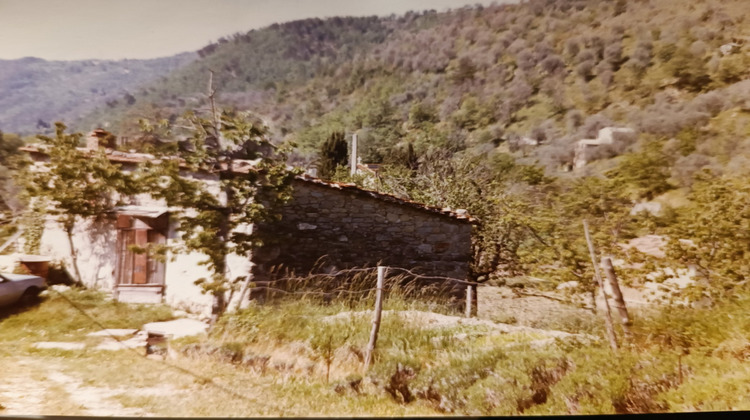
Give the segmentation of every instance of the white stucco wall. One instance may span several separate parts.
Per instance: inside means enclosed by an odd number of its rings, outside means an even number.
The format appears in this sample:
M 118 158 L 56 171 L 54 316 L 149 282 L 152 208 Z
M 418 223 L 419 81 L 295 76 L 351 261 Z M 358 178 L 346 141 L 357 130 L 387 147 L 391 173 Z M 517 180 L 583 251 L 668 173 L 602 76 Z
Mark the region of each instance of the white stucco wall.
M 76 224 L 73 234 L 73 243 L 78 255 L 78 265 L 82 281 L 87 287 L 111 290 L 114 285 L 114 273 L 116 261 L 116 232 L 114 228 L 114 221 L 104 219 L 97 223 L 86 221 L 80 221 Z M 54 261 L 61 261 L 69 272 L 74 275 L 71 253 L 67 235 L 62 227 L 56 220 L 54 216 L 47 216 L 44 232 L 41 239 L 40 254 L 51 257 Z
M 115 288 L 116 244 L 117 234 L 114 220 L 105 218 L 99 222 L 79 221 L 74 231 L 73 242 L 78 254 L 78 264 L 83 283 L 87 287 L 110 291 Z M 212 297 L 202 293 L 202 288 L 194 282 L 201 278 L 210 278 L 210 273 L 207 268 L 199 263 L 207 258 L 203 253 L 168 253 L 165 268 L 165 287 L 164 302 L 174 307 L 196 313 L 210 314 Z M 41 241 L 40 254 L 61 262 L 73 276 L 74 272 L 68 239 L 65 232 L 53 216 L 48 216 Z M 250 259 L 231 254 L 228 258 L 228 277 L 230 281 L 240 276 L 248 276 L 251 266 Z M 173 223 L 170 223 L 167 245 L 178 246 L 180 239 Z M 158 205 L 158 201 L 148 200 L 140 200 L 139 204 Z M 233 303 L 229 308 L 235 308 Z
M 166 266 L 165 278 L 166 288 L 164 301 L 171 306 L 192 312 L 208 315 L 211 309 L 212 299 L 211 294 L 203 294 L 200 286 L 195 285 L 195 281 L 201 278 L 210 279 L 211 274 L 206 267 L 198 264 L 207 258 L 203 253 L 190 253 L 170 254 Z M 248 259 L 233 254 L 227 257 L 228 279 L 232 281 L 239 276 L 246 276 L 250 273 L 251 263 Z M 236 293 L 228 309 L 234 309 L 238 293 Z
M 78 255 L 78 265 L 83 284 L 87 287 L 110 291 L 114 290 L 115 280 L 117 230 L 114 216 L 104 217 L 97 223 L 80 219 L 73 232 L 73 242 Z M 174 307 L 198 313 L 210 314 L 212 301 L 212 296 L 202 293 L 202 288 L 194 283 L 199 278 L 209 278 L 210 274 L 206 267 L 198 264 L 207 257 L 198 253 L 171 253 L 167 258 L 165 266 L 165 287 L 164 302 Z M 40 254 L 62 263 L 69 272 L 74 275 L 69 242 L 65 232 L 54 216 L 47 216 L 44 232 L 41 239 Z M 228 259 L 228 276 L 230 281 L 239 276 L 249 275 L 251 264 L 249 259 L 232 255 Z M 198 174 L 182 171 L 181 176 L 204 182 L 209 192 L 220 197 L 219 183 L 216 174 Z M 154 199 L 145 193 L 126 201 L 133 205 L 152 207 L 166 207 L 163 201 Z M 170 222 L 167 245 L 178 245 L 180 240 L 173 223 Z M 12 265 L 16 262 L 6 258 L 1 261 L 4 265 Z M 44 170 L 44 163 L 36 162 L 36 170 Z M 126 172 L 132 169 L 126 165 L 122 170 Z

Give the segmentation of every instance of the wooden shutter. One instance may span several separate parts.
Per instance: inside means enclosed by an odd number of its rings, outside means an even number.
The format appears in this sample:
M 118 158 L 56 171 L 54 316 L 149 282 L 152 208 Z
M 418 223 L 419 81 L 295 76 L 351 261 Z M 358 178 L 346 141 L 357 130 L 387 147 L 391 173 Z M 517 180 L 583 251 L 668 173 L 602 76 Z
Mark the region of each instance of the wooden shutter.
M 117 269 L 117 284 L 132 284 L 133 266 L 133 259 L 134 253 L 128 248 L 134 244 L 134 230 L 118 230 L 118 235 L 117 256 L 118 260 Z
M 132 224 L 132 220 L 131 216 L 119 214 L 117 217 L 117 229 L 127 229 L 131 228 Z
M 147 280 L 149 284 L 164 284 L 165 266 L 165 261 L 160 261 L 152 257 L 148 258 L 148 278 Z M 155 230 L 148 230 L 148 242 L 152 244 L 166 244 L 166 238 L 163 233 Z
M 146 284 L 148 275 L 148 254 L 144 252 L 142 253 L 134 253 L 133 260 L 133 284 Z M 135 246 L 142 248 L 146 248 L 148 244 L 148 231 L 144 229 L 138 229 L 134 231 L 135 235 Z

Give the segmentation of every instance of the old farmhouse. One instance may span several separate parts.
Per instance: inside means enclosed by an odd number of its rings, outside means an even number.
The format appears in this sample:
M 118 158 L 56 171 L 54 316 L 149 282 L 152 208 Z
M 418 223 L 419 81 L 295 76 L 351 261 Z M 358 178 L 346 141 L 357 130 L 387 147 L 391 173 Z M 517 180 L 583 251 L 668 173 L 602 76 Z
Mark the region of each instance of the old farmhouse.
M 465 211 L 434 208 L 385 194 L 359 188 L 353 184 L 332 183 L 306 176 L 298 176 L 293 183 L 293 198 L 282 210 L 282 221 L 273 225 L 252 227 L 270 232 L 276 239 L 253 253 L 251 260 L 233 255 L 229 262 L 230 277 L 244 276 L 252 272 L 256 281 L 265 278 L 271 270 L 286 269 L 305 274 L 313 269 L 330 270 L 381 264 L 409 269 L 423 274 L 467 279 L 471 254 L 471 232 L 474 221 Z M 180 239 L 168 207 L 148 196 L 131 197 L 131 204 L 117 208 L 97 222 L 86 221 L 78 224 L 73 238 L 83 283 L 88 286 L 111 290 L 118 300 L 133 302 L 165 302 L 173 306 L 196 311 L 205 311 L 210 308 L 211 297 L 203 294 L 193 281 L 210 275 L 198 262 L 205 258 L 201 255 L 180 253 L 168 256 L 164 262 L 149 258 L 147 254 L 133 252 L 131 245 L 143 246 L 149 243 L 173 244 Z M 70 251 L 66 235 L 53 216 L 48 216 L 42 238 L 40 253 L 70 266 Z M 124 171 L 132 171 L 150 155 L 118 152 L 107 149 L 107 157 Z M 30 146 L 23 148 L 37 165 L 43 166 L 48 158 L 43 150 Z M 217 181 L 213 175 L 187 172 L 184 176 L 200 179 L 210 186 Z M 98 147 L 97 142 L 90 138 L 86 149 Z

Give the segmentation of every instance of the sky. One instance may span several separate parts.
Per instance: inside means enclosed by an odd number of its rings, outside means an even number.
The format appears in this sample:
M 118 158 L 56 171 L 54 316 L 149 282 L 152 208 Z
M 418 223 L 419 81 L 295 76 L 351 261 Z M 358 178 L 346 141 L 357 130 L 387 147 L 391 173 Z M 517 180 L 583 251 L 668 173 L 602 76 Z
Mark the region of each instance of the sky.
M 440 11 L 475 4 L 491 4 L 489 0 L 221 0 L 0 0 L 0 59 L 15 59 L 25 57 L 35 57 L 51 60 L 120 59 L 142 59 L 168 56 L 188 51 L 195 51 L 220 37 L 263 27 L 275 23 L 313 17 L 354 16 L 403 14 L 407 11 L 433 9 Z

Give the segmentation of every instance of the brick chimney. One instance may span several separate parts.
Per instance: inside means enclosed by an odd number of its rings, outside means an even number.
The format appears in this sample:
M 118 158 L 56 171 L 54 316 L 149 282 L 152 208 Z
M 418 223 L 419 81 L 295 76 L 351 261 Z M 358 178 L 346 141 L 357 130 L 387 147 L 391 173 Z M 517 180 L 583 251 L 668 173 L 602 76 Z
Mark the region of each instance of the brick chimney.
M 107 144 L 105 140 L 109 133 L 102 129 L 95 129 L 88 135 L 86 143 L 86 148 L 91 150 L 95 150 L 101 147 L 111 147 L 114 145 Z

